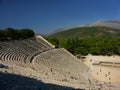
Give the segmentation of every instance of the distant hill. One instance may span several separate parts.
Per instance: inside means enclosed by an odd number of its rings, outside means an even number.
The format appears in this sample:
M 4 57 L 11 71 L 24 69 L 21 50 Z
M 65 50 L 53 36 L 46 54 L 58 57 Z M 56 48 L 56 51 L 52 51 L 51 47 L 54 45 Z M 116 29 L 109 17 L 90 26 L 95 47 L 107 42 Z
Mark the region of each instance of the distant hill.
M 87 25 L 90 26 L 102 26 L 109 27 L 113 28 L 120 29 L 120 21 L 114 20 L 108 20 L 106 21 L 98 21 L 92 24 Z
M 100 21 L 93 24 L 83 25 L 78 27 L 68 28 L 55 33 L 50 35 L 51 36 L 47 37 L 47 40 L 57 47 L 63 47 L 73 54 L 76 55 L 78 54 L 85 55 L 91 54 L 96 55 L 120 55 L 120 23 L 119 21 L 115 21 L 109 20 L 111 21 Z
M 120 37 L 120 29 L 110 28 L 110 27 L 96 26 L 92 26 L 88 27 L 78 27 L 69 29 L 55 33 L 49 36 L 54 36 L 62 38 L 68 38 L 83 37 L 100 37 L 104 36 L 113 37 Z
M 101 36 L 120 37 L 120 21 L 118 20 L 108 20 L 104 21 L 97 21 L 97 22 L 85 25 L 81 25 L 76 27 L 60 29 L 51 34 L 50 36 L 55 36 L 63 38 L 67 38 L 71 37 L 69 38 L 78 37 L 92 37 Z

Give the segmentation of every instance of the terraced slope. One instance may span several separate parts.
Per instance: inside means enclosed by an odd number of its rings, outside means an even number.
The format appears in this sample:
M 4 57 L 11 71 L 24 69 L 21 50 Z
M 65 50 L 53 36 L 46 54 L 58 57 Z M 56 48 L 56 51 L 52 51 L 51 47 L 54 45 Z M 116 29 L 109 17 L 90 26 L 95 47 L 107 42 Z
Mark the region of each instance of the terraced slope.
M 19 40 L 9 41 L 0 41 L 0 77 L 2 74 L 2 77 L 4 73 L 7 73 L 8 76 L 11 74 L 12 74 L 24 76 L 36 79 L 36 80 L 40 80 L 46 83 L 56 84 L 58 85 L 70 87 L 79 88 L 85 88 L 85 85 L 88 83 L 85 81 L 89 80 L 84 76 L 87 72 L 90 69 L 82 63 L 76 58 L 74 56 L 64 49 L 60 48 L 61 49 L 55 49 L 53 45 L 52 45 L 40 36 L 37 36 L 37 37 L 29 39 L 22 40 L 18 41 Z M 28 89 L 29 87 L 30 89 L 31 90 L 33 89 L 38 90 L 42 90 L 37 88 L 31 86 L 31 87 L 28 85 L 24 87 Z M 5 83 L 8 84 L 6 87 L 9 88 L 9 84 L 12 85 L 12 82 L 6 82 L 6 80 L 11 80 L 6 77 L 5 78 Z M 20 86 L 17 86 L 18 81 L 14 81 L 17 82 L 14 86 L 16 86 L 17 87 L 14 87 L 15 90 L 21 90 Z M 62 88 L 62 89 L 57 88 L 54 90 L 69 90 L 66 88 L 67 89 Z M 4 85 L 1 82 L 0 86 Z M 15 78 L 17 78 L 16 75 Z M 19 77 L 18 80 L 20 80 Z M 30 83 L 35 83 L 33 82 L 32 82 Z M 45 90 L 50 90 L 48 89 L 47 89 Z M 14 77 L 11 79 L 12 80 Z M 1 90 L 2 90 L 2 88 L 0 89 Z M 70 90 L 73 88 L 69 89 Z M 15 75 L 11 75 L 13 76 Z M 45 89 L 41 89 L 43 90 Z M 24 83 L 24 80 L 23 81 Z M 29 81 L 28 82 L 29 84 Z
M 85 76 L 82 75 L 86 73 L 87 73 L 88 68 L 83 64 L 81 63 L 83 62 L 78 61 L 78 59 L 69 53 L 69 52 L 62 48 L 58 49 L 53 49 L 42 53 L 35 57 L 33 61 L 34 64 L 38 66 L 37 67 L 38 69 L 39 65 L 41 65 L 49 70 L 48 71 L 47 73 L 50 74 L 52 71 L 53 76 L 52 77 L 54 76 L 57 79 L 58 78 L 58 80 L 63 81 L 61 80 L 72 81 L 76 81 L 78 80 L 82 82 L 80 83 L 85 83 Z M 59 78 L 57 77 L 59 76 Z
M 2 61 L 13 61 L 18 63 L 18 62 L 22 64 L 23 63 L 28 63 L 26 64 L 30 63 L 35 56 L 40 53 L 51 49 L 55 47 L 51 45 L 47 42 L 42 39 L 44 38 L 38 37 L 34 38 L 28 39 L 17 41 L 19 40 L 5 41 L 0 41 L 0 57 Z

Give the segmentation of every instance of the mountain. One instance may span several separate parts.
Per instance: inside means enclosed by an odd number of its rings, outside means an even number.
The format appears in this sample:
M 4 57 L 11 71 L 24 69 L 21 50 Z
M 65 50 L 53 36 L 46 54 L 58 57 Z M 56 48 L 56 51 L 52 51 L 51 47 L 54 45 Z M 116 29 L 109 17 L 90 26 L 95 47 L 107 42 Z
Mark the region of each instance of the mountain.
M 93 24 L 84 25 L 72 28 L 69 28 L 59 32 L 53 34 L 48 37 L 48 41 L 55 45 L 55 47 L 63 47 L 67 49 L 70 52 L 75 55 L 79 54 L 84 55 L 92 54 L 95 55 L 120 55 L 120 29 L 118 27 L 120 22 L 118 21 L 100 21 Z M 114 29 L 113 27 L 114 25 Z
M 88 25 L 89 26 L 102 26 L 109 27 L 113 28 L 120 29 L 120 21 L 114 20 L 108 20 L 106 21 L 98 21 L 92 24 Z
M 50 36 L 54 36 L 62 38 L 68 38 L 83 37 L 99 37 L 97 36 L 102 37 L 102 36 L 113 37 L 120 37 L 120 21 L 109 20 L 107 21 L 98 21 L 92 24 L 84 25 L 78 27 L 68 28 L 63 30 L 59 30 L 59 31 L 50 35 Z
M 100 37 L 104 36 L 113 37 L 120 37 L 120 30 L 118 29 L 111 28 L 107 27 L 97 26 L 93 26 L 91 27 L 79 27 L 66 30 L 59 32 L 51 35 L 49 36 L 54 36 L 62 38 L 68 38 L 83 37 L 96 37 L 100 36 Z

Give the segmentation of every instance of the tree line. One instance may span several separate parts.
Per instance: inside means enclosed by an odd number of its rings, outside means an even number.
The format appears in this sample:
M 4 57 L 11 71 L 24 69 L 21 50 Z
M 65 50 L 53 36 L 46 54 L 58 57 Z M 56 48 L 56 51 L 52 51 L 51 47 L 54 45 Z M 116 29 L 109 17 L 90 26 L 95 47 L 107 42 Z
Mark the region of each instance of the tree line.
M 90 54 L 97 55 L 120 55 L 120 38 L 108 37 L 91 37 L 87 38 L 89 37 L 79 38 L 65 38 L 51 37 L 47 37 L 47 40 L 56 46 L 56 48 L 59 47 L 63 47 L 65 48 L 73 54 L 75 55 L 79 54 L 84 55 Z
M 18 40 L 25 39 L 29 38 L 34 37 L 35 33 L 34 34 L 33 30 L 29 29 L 15 29 L 11 28 L 7 28 L 3 30 L 0 30 L 0 39 L 1 41 L 8 40 Z

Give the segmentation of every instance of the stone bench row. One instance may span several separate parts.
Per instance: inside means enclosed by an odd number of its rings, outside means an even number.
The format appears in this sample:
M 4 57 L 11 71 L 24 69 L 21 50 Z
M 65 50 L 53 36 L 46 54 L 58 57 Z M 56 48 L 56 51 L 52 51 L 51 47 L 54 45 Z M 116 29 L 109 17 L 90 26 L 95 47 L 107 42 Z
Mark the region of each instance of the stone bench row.
M 43 40 L 41 44 L 40 40 L 34 38 L 32 39 L 28 39 L 17 41 L 18 40 L 10 41 L 0 41 L 0 57 L 2 61 L 11 61 L 15 62 L 15 61 L 23 63 L 31 63 L 33 58 L 40 53 L 48 50 L 52 48 L 51 47 L 46 45 L 44 45 Z
M 70 72 L 74 73 L 73 72 L 77 74 L 80 74 L 81 72 L 83 73 L 87 72 L 87 71 L 89 68 L 83 64 L 79 62 L 79 60 L 71 54 L 64 49 L 53 49 L 48 51 L 47 51 L 40 54 L 36 56 L 33 60 L 35 64 L 39 64 L 40 65 L 42 64 L 48 67 L 58 70 L 59 71 L 60 69 L 62 73 L 62 71 L 67 72 L 69 73 Z M 75 64 L 77 63 L 78 65 Z M 78 70 L 75 69 L 77 68 Z

